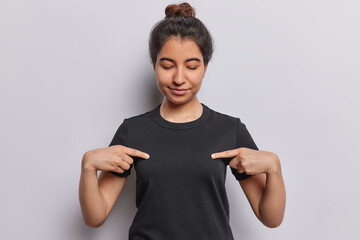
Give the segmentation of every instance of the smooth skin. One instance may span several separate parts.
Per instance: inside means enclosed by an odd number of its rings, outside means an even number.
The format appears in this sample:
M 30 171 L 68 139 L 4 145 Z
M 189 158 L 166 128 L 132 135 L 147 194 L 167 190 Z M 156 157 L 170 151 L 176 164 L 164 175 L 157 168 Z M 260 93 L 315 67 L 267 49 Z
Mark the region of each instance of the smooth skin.
M 286 198 L 285 187 L 281 172 L 281 167 L 279 159 L 277 155 L 271 152 L 250 149 L 242 147 L 237 149 L 229 150 L 212 154 L 212 159 L 221 158 L 227 158 L 234 157 L 229 163 L 230 167 L 236 168 L 239 173 L 245 172 L 247 174 L 252 176 L 244 180 L 238 180 L 251 206 L 253 211 L 259 220 L 266 226 L 270 228 L 275 228 L 279 226 L 283 220 L 285 210 Z
M 196 95 L 200 88 L 208 66 L 204 64 L 202 53 L 195 42 L 188 39 L 182 40 L 176 37 L 171 37 L 162 47 L 153 65 L 156 76 L 158 88 L 164 96 L 160 109 L 161 116 L 168 121 L 179 123 L 192 121 L 198 119 L 202 114 L 203 108 Z M 121 173 L 125 169 L 129 169 L 134 160 L 130 156 L 136 156 L 148 159 L 147 153 L 120 145 L 116 145 L 111 147 L 92 150 L 85 153 L 82 160 L 82 170 L 80 179 L 79 196 L 84 221 L 90 227 L 99 227 L 104 223 L 111 211 L 128 177 L 119 177 L 106 171 L 116 171 Z M 252 176 L 239 182 L 255 214 L 264 225 L 270 227 L 278 227 L 281 223 L 284 215 L 285 203 L 285 188 L 281 173 L 280 161 L 276 154 L 264 151 L 258 151 L 246 148 L 238 148 L 217 153 L 214 158 L 223 157 L 234 157 L 229 164 L 240 172 L 244 171 Z M 188 89 L 184 95 L 177 95 L 172 92 L 171 88 Z M 98 169 L 102 171 L 98 179 L 96 173 Z
M 204 64 L 202 53 L 196 43 L 191 40 L 181 40 L 176 37 L 172 37 L 164 44 L 157 56 L 157 60 L 153 65 L 156 76 L 158 88 L 164 96 L 164 98 L 160 108 L 160 113 L 162 117 L 171 122 L 179 123 L 183 122 L 187 122 L 195 120 L 201 116 L 203 111 L 202 106 L 196 95 L 200 88 L 207 68 Z M 188 89 L 185 94 L 181 96 L 174 94 L 171 90 L 172 88 L 183 89 Z
M 134 162 L 132 156 L 140 157 L 145 159 L 149 159 L 148 154 L 135 149 L 119 145 L 113 145 L 113 146 L 91 150 L 85 153 L 82 160 L 80 181 L 79 186 L 79 197 L 83 219 L 87 226 L 94 228 L 101 226 L 106 220 L 115 204 L 128 176 L 120 177 L 115 175 L 107 171 L 111 171 L 121 173 L 130 168 L 130 165 Z M 101 172 L 98 179 L 97 175 L 97 170 L 101 170 Z

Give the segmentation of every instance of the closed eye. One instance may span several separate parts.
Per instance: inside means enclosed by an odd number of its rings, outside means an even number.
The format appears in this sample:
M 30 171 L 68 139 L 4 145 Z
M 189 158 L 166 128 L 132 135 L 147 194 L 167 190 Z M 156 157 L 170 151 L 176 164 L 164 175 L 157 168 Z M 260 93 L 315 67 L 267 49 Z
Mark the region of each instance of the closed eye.
M 188 67 L 188 69 L 194 70 L 198 68 L 197 67 L 193 67 L 192 69 L 192 67 Z
M 165 69 L 171 69 L 173 67 L 169 67 L 161 66 Z
M 193 70 L 197 69 L 199 67 L 187 67 L 188 69 Z M 163 68 L 168 70 L 169 69 L 173 68 L 173 66 L 170 67 L 162 66 Z

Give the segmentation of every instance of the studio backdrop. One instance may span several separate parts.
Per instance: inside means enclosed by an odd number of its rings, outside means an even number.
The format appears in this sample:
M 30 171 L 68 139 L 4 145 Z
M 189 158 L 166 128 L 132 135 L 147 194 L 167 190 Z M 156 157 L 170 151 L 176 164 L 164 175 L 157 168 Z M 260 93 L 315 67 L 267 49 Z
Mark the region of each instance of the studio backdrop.
M 1 149 L 0 153 L 2 173 L 0 177 L 1 194 L 0 235 L 2 239 L 49 239 L 54 240 L 127 239 L 128 229 L 136 212 L 135 201 L 136 171 L 132 170 L 113 210 L 104 224 L 98 228 L 87 227 L 82 218 L 78 195 L 82 156 L 87 151 L 108 146 L 116 130 L 124 119 L 153 109 L 162 99 L 149 58 L 147 43 L 151 27 L 165 16 L 164 9 L 168 4 L 181 2 L 163 1 L 64 0 L 60 1 L 32 0 L 2 1 L 0 3 L 0 139 Z M 358 217 L 360 213 L 359 160 L 360 113 L 359 74 L 360 52 L 359 14 L 360 2 L 353 0 L 337 1 L 319 0 L 287 1 L 283 0 L 261 1 L 204 1 L 189 1 L 214 38 L 215 50 L 198 95 L 199 101 L 219 112 L 238 117 L 245 123 L 259 149 L 276 153 L 280 158 L 287 196 L 285 217 L 279 228 L 266 228 L 255 216 L 238 182 L 227 168 L 226 185 L 230 207 L 230 222 L 235 240 L 248 240 L 359 239 Z

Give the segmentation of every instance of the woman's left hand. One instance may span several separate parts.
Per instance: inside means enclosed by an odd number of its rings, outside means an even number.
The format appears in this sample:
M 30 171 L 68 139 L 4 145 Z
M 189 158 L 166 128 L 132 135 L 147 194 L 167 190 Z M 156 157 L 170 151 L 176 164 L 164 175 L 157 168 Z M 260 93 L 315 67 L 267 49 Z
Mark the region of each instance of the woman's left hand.
M 249 175 L 253 175 L 263 173 L 267 173 L 277 171 L 279 162 L 278 160 L 278 156 L 274 153 L 266 151 L 255 150 L 248 148 L 243 147 L 235 149 L 214 153 L 210 156 L 214 159 L 219 158 L 227 158 L 234 157 L 229 163 L 230 167 L 236 168 L 239 173 L 244 172 Z

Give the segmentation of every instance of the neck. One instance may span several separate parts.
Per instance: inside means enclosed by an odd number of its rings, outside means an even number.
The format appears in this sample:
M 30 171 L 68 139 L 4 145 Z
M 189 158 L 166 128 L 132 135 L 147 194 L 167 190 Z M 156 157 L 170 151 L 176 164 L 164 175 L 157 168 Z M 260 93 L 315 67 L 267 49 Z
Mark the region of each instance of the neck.
M 162 117 L 168 121 L 181 123 L 182 122 L 187 122 L 192 121 L 197 119 L 201 116 L 203 111 L 203 107 L 199 101 L 195 96 L 192 100 L 185 103 L 177 104 L 171 102 L 166 98 L 165 97 L 163 101 L 160 108 L 160 113 Z

